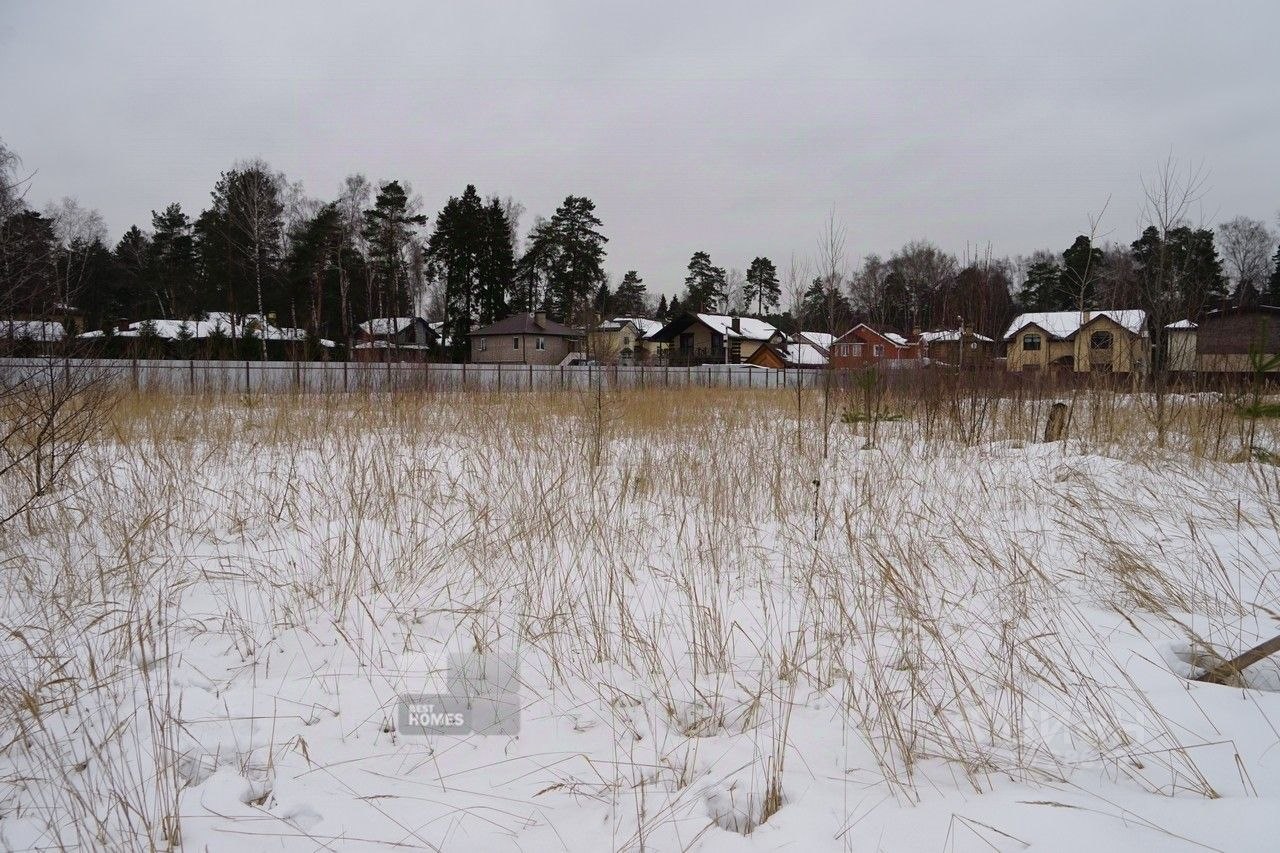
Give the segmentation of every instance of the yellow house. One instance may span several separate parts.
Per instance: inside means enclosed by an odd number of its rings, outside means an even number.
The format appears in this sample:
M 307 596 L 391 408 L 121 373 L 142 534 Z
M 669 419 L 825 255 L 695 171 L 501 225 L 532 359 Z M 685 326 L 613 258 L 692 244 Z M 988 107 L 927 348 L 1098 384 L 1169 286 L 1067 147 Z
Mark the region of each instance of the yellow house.
M 1053 369 L 1071 372 L 1142 373 L 1148 365 L 1150 347 L 1144 310 L 1119 310 L 1040 312 L 1018 315 L 1003 336 L 1006 346 L 1006 366 L 1009 371 L 1026 373 Z
M 665 345 L 651 340 L 649 336 L 661 330 L 663 325 L 660 321 L 637 317 L 617 317 L 602 323 L 589 333 L 590 357 L 602 363 L 628 365 L 643 364 L 653 360 L 665 350 Z

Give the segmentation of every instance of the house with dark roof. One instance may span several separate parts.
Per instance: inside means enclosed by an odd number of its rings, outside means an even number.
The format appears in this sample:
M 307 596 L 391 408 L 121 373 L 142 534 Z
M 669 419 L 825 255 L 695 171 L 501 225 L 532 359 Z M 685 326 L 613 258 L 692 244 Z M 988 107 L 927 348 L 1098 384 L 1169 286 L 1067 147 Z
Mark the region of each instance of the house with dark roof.
M 585 337 L 581 330 L 570 327 L 549 319 L 544 312 L 516 314 L 470 332 L 470 359 L 473 363 L 558 365 L 571 354 L 581 350 Z
M 1146 311 L 1133 309 L 1116 310 L 1036 312 L 1019 315 L 1010 325 L 1003 337 L 1006 347 L 1006 366 L 1009 371 L 1029 373 L 1052 369 L 1066 372 L 1127 373 L 1145 371 L 1149 356 L 1149 342 Z
M 777 328 L 765 321 L 747 317 L 696 313 L 685 313 L 646 338 L 650 341 L 668 345 L 667 360 L 670 365 L 737 364 L 747 363 L 760 347 L 785 345 L 787 339 Z
M 1280 354 L 1280 306 L 1254 304 L 1208 311 L 1196 323 L 1184 320 L 1165 326 L 1165 344 L 1168 355 L 1167 365 L 1169 370 L 1186 372 L 1246 374 L 1255 371 L 1255 364 L 1266 367 L 1270 358 Z M 1271 365 L 1272 372 L 1280 371 L 1280 366 Z

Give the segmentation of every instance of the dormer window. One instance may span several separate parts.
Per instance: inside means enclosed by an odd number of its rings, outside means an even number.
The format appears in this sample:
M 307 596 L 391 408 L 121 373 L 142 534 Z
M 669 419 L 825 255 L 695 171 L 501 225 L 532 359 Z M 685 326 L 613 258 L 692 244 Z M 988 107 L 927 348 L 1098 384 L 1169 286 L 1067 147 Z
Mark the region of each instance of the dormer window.
M 1022 347 L 1023 351 L 1039 351 L 1041 348 L 1041 336 L 1038 334 L 1025 334 L 1022 340 Z
M 1097 331 L 1092 334 L 1090 340 L 1090 348 L 1096 350 L 1108 350 L 1112 348 L 1113 344 L 1113 336 L 1111 332 L 1107 331 Z

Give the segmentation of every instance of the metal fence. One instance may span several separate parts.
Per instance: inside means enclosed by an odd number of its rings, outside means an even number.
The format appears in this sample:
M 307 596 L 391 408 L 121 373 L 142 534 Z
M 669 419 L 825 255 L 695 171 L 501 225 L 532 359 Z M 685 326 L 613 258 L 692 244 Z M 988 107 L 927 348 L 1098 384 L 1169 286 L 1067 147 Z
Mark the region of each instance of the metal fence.
M 738 365 L 660 366 L 552 366 L 513 364 L 445 364 L 397 362 L 299 362 L 269 361 L 86 359 L 47 357 L 0 359 L 0 370 L 11 376 L 36 371 L 43 373 L 89 371 L 134 390 L 192 394 L 471 391 L 499 392 L 587 390 L 603 385 L 607 389 L 682 387 L 787 388 L 820 386 L 822 371 L 765 369 Z

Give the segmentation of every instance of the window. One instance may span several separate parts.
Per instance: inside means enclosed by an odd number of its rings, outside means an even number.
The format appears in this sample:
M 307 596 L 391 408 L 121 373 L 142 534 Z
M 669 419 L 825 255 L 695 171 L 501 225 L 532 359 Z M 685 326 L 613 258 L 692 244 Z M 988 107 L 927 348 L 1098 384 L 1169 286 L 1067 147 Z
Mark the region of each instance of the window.
M 476 347 L 477 351 L 484 352 L 487 348 L 487 337 L 479 337 L 476 341 Z
M 1092 334 L 1090 340 L 1090 348 L 1096 350 L 1108 350 L 1112 348 L 1113 344 L 1113 337 L 1110 331 L 1097 331 Z
M 862 357 L 863 353 L 863 344 L 859 343 L 854 344 L 850 345 L 851 349 L 851 354 L 856 357 Z
M 536 350 L 541 351 L 546 350 L 546 341 L 545 337 L 540 336 L 536 338 L 535 345 Z
M 512 338 L 513 344 L 513 349 L 519 349 L 520 345 L 520 339 L 518 336 Z
M 1028 334 L 1023 336 L 1022 343 L 1022 347 L 1023 351 L 1039 351 L 1041 348 L 1041 336 L 1038 334 Z
M 875 344 L 877 345 L 873 345 L 873 357 L 877 358 L 881 358 L 884 353 L 884 349 L 883 345 Z

